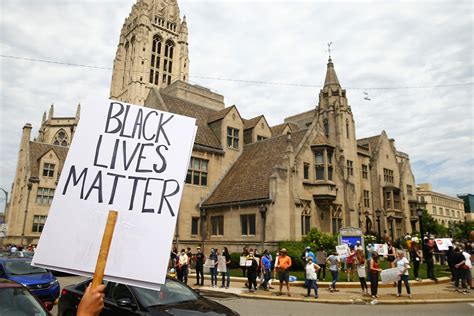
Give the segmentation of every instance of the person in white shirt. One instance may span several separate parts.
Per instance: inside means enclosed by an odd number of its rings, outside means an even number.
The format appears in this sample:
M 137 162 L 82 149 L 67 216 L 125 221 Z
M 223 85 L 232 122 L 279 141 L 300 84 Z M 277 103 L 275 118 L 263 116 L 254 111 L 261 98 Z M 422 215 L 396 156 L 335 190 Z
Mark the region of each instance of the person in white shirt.
M 310 296 L 311 290 L 313 287 L 315 294 L 314 298 L 318 298 L 318 293 L 317 278 L 316 271 L 320 269 L 320 266 L 314 263 L 313 264 L 313 260 L 310 256 L 307 260 L 307 263 L 305 267 L 306 284 L 307 288 L 307 293 L 306 297 Z
M 408 269 L 410 268 L 408 259 L 404 256 L 404 252 L 400 250 L 397 253 L 397 259 L 396 264 L 400 277 L 400 279 L 397 283 L 397 291 L 398 289 L 397 297 L 401 297 L 402 285 L 402 281 L 404 282 L 408 296 L 410 299 L 412 297 L 408 280 L 409 274 Z
M 465 265 L 469 268 L 466 273 L 466 277 L 467 285 L 468 289 L 471 289 L 472 279 L 472 268 L 471 255 L 467 252 L 465 250 L 461 252 L 463 253 L 462 254 L 465 258 Z

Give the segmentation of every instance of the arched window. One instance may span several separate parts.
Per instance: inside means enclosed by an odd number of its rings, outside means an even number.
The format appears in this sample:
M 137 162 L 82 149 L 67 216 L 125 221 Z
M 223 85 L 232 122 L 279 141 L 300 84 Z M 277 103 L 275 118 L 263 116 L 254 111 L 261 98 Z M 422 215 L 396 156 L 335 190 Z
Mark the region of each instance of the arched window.
M 125 52 L 124 65 L 122 83 L 122 90 L 128 83 L 127 73 L 129 54 L 129 43 L 127 40 L 127 43 L 125 45 Z
M 162 40 L 160 36 L 156 35 L 153 37 L 152 48 L 150 67 L 150 73 L 149 82 L 152 84 L 158 85 L 159 79 L 159 73 L 160 65 L 161 57 L 160 59 L 161 52 Z
M 162 82 L 167 84 L 171 84 L 172 72 L 173 55 L 174 49 L 174 45 L 173 41 L 169 40 L 167 40 L 165 44 L 164 60 L 163 71 L 163 77 Z
M 323 125 L 324 123 L 324 129 L 325 135 L 328 139 L 329 137 L 329 124 L 327 119 L 324 119 Z
M 53 139 L 53 145 L 63 146 L 66 147 L 69 145 L 68 136 L 66 132 L 62 129 L 60 129 L 55 135 Z
M 349 121 L 350 120 L 346 119 L 346 135 L 348 139 L 350 134 L 349 129 Z

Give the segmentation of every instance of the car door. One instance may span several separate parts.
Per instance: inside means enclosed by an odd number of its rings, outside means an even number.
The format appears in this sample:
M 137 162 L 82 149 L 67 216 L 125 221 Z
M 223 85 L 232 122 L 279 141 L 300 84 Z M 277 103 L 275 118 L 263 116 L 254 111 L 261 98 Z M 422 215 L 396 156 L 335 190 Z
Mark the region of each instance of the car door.
M 116 315 L 122 315 L 126 316 L 130 315 L 141 315 L 137 302 L 129 287 L 123 284 L 112 282 L 108 282 L 105 292 L 104 307 L 103 311 L 101 315 L 109 316 Z

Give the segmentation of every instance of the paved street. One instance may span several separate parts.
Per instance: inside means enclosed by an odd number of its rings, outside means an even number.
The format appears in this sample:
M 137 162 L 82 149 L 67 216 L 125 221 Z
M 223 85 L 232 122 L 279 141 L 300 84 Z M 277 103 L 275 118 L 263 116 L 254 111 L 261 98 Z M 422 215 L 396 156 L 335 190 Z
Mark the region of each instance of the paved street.
M 474 314 L 474 304 L 470 303 L 436 304 L 391 305 L 344 305 L 315 303 L 261 300 L 253 299 L 214 299 L 217 301 L 237 311 L 244 316 L 262 315 L 283 316 L 326 315 L 349 315 L 360 316 L 374 315 L 395 316 L 424 315 L 435 316 L 468 315 L 470 316 Z

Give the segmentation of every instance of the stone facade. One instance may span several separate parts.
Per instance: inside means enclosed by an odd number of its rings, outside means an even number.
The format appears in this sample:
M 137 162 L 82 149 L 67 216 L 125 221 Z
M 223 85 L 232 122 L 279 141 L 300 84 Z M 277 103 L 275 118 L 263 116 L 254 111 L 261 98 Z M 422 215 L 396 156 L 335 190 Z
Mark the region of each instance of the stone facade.
M 187 81 L 189 69 L 188 44 L 188 30 L 185 16 L 181 21 L 179 8 L 176 0 L 139 0 L 133 6 L 129 17 L 125 19 L 121 32 L 114 63 L 110 94 L 111 98 L 136 104 L 142 105 L 151 87 L 165 87 L 177 80 Z
M 426 210 L 436 221 L 446 227 L 450 227 L 450 224 L 463 222 L 465 217 L 464 202 L 461 198 L 453 197 L 433 191 L 430 183 L 421 183 L 423 184 L 418 184 L 416 193 L 420 198 L 423 197 L 426 203 Z

